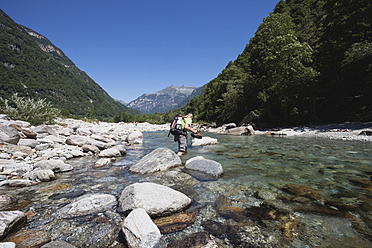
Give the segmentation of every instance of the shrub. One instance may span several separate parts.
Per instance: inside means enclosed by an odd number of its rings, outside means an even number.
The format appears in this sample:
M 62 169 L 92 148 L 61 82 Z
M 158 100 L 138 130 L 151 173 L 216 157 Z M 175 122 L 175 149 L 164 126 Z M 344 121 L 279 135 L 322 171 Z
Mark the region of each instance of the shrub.
M 46 103 L 46 99 L 39 99 L 37 100 L 29 98 L 18 96 L 16 92 L 8 99 L 4 99 L 0 97 L 0 112 L 6 114 L 10 115 L 13 119 L 26 121 L 31 123 L 32 125 L 49 124 L 53 123 L 54 119 L 62 114 L 59 109 L 53 107 L 51 103 L 47 102 Z

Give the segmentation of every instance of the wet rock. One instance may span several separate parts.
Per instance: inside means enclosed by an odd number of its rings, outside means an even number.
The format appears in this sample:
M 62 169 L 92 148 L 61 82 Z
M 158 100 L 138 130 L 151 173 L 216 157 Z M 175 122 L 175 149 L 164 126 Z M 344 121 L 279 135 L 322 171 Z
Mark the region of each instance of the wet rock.
M 217 243 L 207 232 L 199 232 L 197 233 L 193 233 L 187 236 L 181 240 L 178 240 L 171 243 L 166 247 L 168 248 L 203 248 L 201 247 L 210 248 L 222 248 L 222 246 Z
M 69 218 L 102 212 L 113 208 L 117 203 L 116 197 L 108 194 L 87 194 L 89 195 L 84 195 L 76 199 L 71 203 L 60 209 L 57 213 L 59 217 L 65 218 Z
M 165 217 L 158 218 L 154 220 L 155 225 L 159 228 L 160 232 L 164 234 L 171 233 L 176 231 L 180 231 L 191 225 L 195 222 L 196 217 L 196 213 L 194 212 L 183 212 L 185 213 L 181 213 Z
M 66 164 L 64 161 L 60 160 L 42 160 L 44 161 L 40 161 L 34 164 L 34 167 L 46 170 L 49 169 L 54 171 L 55 172 L 65 172 L 73 170 L 73 166 L 69 164 Z
M 199 146 L 214 145 L 218 144 L 218 140 L 214 138 L 208 137 L 203 137 L 200 139 L 193 139 L 192 142 L 192 146 Z
M 223 196 L 219 196 L 216 200 L 216 210 L 219 215 L 230 219 L 230 218 L 235 220 L 239 222 L 245 219 L 246 218 L 243 209 L 239 208 L 240 207 L 233 206 L 231 199 L 229 199 Z
M 0 124 L 0 142 L 3 143 L 8 143 L 16 145 L 18 142 L 20 138 L 20 136 L 18 132 L 15 128 L 8 126 Z
M 102 151 L 97 155 L 100 157 L 118 157 L 122 156 L 122 155 L 119 149 L 115 148 L 110 148 L 106 149 Z
M 13 197 L 5 195 L 0 195 L 0 211 L 8 210 L 12 208 L 17 202 L 17 199 Z
M 73 245 L 61 240 L 55 240 L 57 241 L 53 241 L 42 246 L 40 247 L 43 248 L 75 248 L 77 247 Z
M 137 248 L 138 247 L 159 247 L 159 243 L 161 238 L 161 234 L 157 226 L 153 223 L 151 219 L 144 209 L 138 208 L 130 212 L 126 219 L 125 219 L 122 227 L 123 233 L 124 233 L 129 247 Z
M 37 169 L 26 173 L 22 176 L 26 179 L 32 180 L 38 182 L 45 182 L 50 181 L 56 179 L 56 177 L 53 171 L 49 169 L 45 170 L 39 169 Z
M 25 230 L 9 237 L 4 241 L 11 242 L 12 242 L 16 243 L 16 247 L 23 248 L 27 248 L 40 247 L 47 243 L 51 242 L 51 237 L 50 233 L 44 231 L 36 230 Z
M 127 186 L 122 192 L 119 201 L 118 211 L 125 213 L 132 210 L 136 208 L 141 208 L 145 209 L 148 214 L 152 216 L 163 216 L 178 212 L 188 207 L 191 203 L 191 199 L 182 193 L 180 192 L 165 186 L 153 183 L 137 183 Z
M 174 167 L 181 166 L 182 162 L 180 158 L 171 150 L 166 148 L 158 148 L 145 156 L 137 163 L 131 166 L 129 170 L 130 172 L 142 174 L 150 173 L 167 170 Z
M 223 169 L 221 164 L 217 162 L 212 160 L 206 159 L 202 156 L 197 156 L 186 161 L 185 168 L 189 170 L 192 170 L 201 172 L 209 175 L 215 178 L 216 178 L 220 177 L 223 173 Z
M 287 185 L 282 189 L 287 192 L 288 192 L 293 195 L 305 197 L 314 200 L 322 200 L 322 198 L 318 191 L 310 186 L 306 185 L 301 185 L 289 184 L 291 185 Z
M 58 193 L 54 194 L 48 198 L 55 200 L 64 199 L 62 198 L 70 199 L 78 197 L 83 195 L 87 192 L 85 191 L 80 189 L 76 189 L 65 193 Z
M 27 179 L 11 179 L 0 182 L 0 186 L 8 185 L 10 187 L 25 187 L 35 185 L 35 182 L 32 181 Z
M 100 152 L 100 150 L 97 146 L 93 145 L 83 145 L 82 147 L 83 151 L 87 152 L 91 152 L 95 154 Z
M 0 240 L 1 240 L 10 233 L 16 231 L 22 227 L 26 222 L 26 216 L 23 212 L 19 211 L 1 211 L 0 214 Z
M 142 144 L 143 142 L 143 136 L 142 132 L 138 131 L 134 131 L 130 133 L 125 139 L 125 141 L 131 144 Z
M 372 130 L 364 130 L 360 132 L 359 135 L 361 135 L 372 136 Z
M 107 165 L 112 162 L 112 159 L 110 158 L 101 158 L 95 163 L 94 167 L 97 168 L 103 167 Z

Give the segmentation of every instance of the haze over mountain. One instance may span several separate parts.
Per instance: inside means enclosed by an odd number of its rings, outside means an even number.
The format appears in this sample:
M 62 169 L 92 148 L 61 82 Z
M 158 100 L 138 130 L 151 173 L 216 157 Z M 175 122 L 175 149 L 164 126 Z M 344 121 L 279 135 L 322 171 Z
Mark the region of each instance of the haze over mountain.
M 1 84 L 0 93 L 0 97 L 9 98 L 12 94 L 16 93 L 20 96 L 25 96 L 37 99 L 44 98 L 66 113 L 70 113 L 74 116 L 82 117 L 87 115 L 101 119 L 112 117 L 119 111 L 135 112 L 112 98 L 92 79 L 83 71 L 82 71 L 66 56 L 62 50 L 57 47 L 45 37 L 35 31 L 14 22 L 14 21 L 0 9 L 0 80 Z
M 157 92 L 150 94 L 144 94 L 129 103 L 127 106 L 134 109 L 139 111 L 145 114 L 153 114 L 157 112 L 163 113 L 174 110 L 183 106 L 188 103 L 192 99 L 189 97 L 195 97 L 201 93 L 201 88 L 198 88 L 184 85 L 182 86 L 174 86 L 172 85 Z

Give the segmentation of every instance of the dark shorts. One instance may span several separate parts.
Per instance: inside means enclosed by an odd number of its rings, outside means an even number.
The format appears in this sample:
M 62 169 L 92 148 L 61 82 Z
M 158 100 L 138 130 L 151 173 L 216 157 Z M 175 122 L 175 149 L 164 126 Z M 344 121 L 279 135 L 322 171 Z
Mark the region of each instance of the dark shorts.
M 184 135 L 179 135 L 178 138 L 178 151 L 181 152 L 186 152 L 187 148 L 187 137 Z

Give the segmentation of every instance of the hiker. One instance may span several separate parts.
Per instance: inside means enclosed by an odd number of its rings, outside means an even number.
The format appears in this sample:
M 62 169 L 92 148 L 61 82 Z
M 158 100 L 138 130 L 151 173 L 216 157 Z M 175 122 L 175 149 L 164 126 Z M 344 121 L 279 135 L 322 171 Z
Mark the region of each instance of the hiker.
M 184 130 L 184 134 L 175 135 L 175 141 L 178 141 L 178 151 L 177 155 L 180 156 L 181 156 L 186 152 L 187 148 L 187 137 L 188 131 L 189 131 L 195 134 L 197 133 L 197 131 L 191 128 L 191 126 L 193 115 L 192 113 L 188 113 L 182 120 L 182 129 Z

